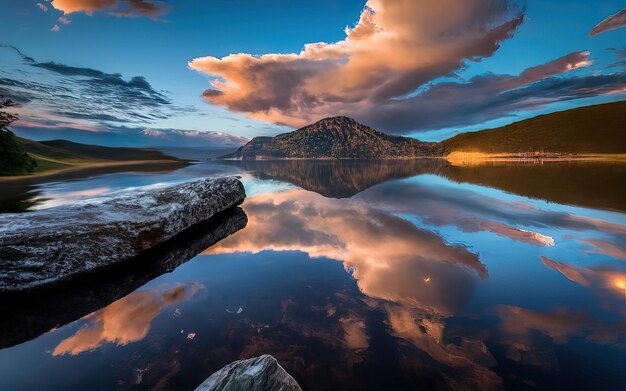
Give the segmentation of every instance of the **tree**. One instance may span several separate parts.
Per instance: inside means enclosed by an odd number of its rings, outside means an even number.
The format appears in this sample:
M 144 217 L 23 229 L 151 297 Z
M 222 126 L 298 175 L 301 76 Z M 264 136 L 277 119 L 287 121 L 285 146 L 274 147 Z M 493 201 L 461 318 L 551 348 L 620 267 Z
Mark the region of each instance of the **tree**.
M 37 165 L 36 161 L 26 153 L 23 147 L 9 127 L 14 122 L 18 119 L 17 115 L 5 111 L 4 109 L 17 106 L 12 100 L 0 97 L 0 175 L 19 175 L 33 172 Z

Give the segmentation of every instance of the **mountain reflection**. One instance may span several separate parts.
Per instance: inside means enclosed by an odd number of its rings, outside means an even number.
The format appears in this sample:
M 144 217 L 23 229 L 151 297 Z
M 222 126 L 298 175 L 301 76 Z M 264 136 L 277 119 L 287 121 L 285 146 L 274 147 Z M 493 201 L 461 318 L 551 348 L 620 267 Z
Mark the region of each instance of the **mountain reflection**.
M 230 162 L 252 172 L 260 179 L 273 179 L 291 183 L 306 190 L 312 191 L 330 198 L 348 198 L 374 185 L 393 179 L 405 178 L 426 173 L 438 173 L 448 164 L 441 159 L 408 159 L 406 160 L 280 160 L 276 161 L 260 160 L 249 160 Z
M 152 320 L 158 316 L 164 308 L 182 302 L 203 287 L 202 285 L 192 285 L 186 286 L 182 284 L 167 290 L 157 288 L 149 291 L 133 293 L 115 302 L 100 310 L 85 317 L 89 322 L 87 326 L 80 329 L 72 336 L 61 341 L 51 353 L 55 356 L 67 354 L 74 355 L 93 350 L 105 343 L 114 343 L 119 346 L 138 341 L 144 338 L 150 329 Z
M 349 198 L 377 184 L 394 179 L 400 179 L 425 174 L 437 175 L 459 183 L 469 183 L 496 188 L 519 195 L 572 205 L 621 211 L 626 211 L 626 181 L 615 181 L 615 178 L 626 177 L 626 165 L 612 162 L 600 162 L 586 161 L 529 163 L 513 162 L 492 162 L 476 165 L 454 165 L 442 159 L 410 159 L 406 160 L 314 160 L 244 161 L 228 162 L 251 172 L 260 179 L 272 179 L 287 182 L 330 198 Z

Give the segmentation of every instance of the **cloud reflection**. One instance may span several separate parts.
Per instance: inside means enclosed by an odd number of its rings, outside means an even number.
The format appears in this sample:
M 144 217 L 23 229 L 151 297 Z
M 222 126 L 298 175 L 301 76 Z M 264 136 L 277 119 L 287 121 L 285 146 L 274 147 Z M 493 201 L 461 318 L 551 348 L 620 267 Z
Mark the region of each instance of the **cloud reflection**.
M 537 331 L 551 338 L 555 343 L 560 344 L 566 343 L 568 339 L 577 336 L 584 336 L 595 343 L 607 344 L 624 337 L 625 323 L 606 324 L 602 323 L 593 317 L 581 311 L 571 311 L 560 309 L 546 313 L 538 312 L 515 306 L 502 306 L 499 311 L 502 323 L 501 328 L 508 342 L 523 342 L 527 344 L 532 344 L 532 331 Z
M 362 292 L 370 297 L 397 302 L 413 308 L 419 308 L 447 316 L 465 305 L 473 290 L 478 277 L 487 278 L 487 271 L 476 255 L 459 245 L 449 245 L 438 235 L 418 228 L 408 221 L 387 212 L 367 207 L 364 203 L 347 200 L 329 200 L 316 194 L 299 190 L 291 190 L 284 193 L 259 195 L 248 199 L 244 207 L 249 213 L 250 219 L 246 229 L 209 249 L 206 253 L 259 252 L 266 250 L 279 251 L 302 251 L 313 257 L 324 257 L 343 261 L 346 269 L 351 271 Z
M 447 244 L 439 235 L 418 228 L 412 223 L 384 209 L 378 209 L 356 199 L 331 200 L 314 193 L 301 190 L 290 190 L 279 193 L 258 195 L 247 199 L 244 206 L 250 218 L 247 228 L 206 250 L 206 254 L 245 252 L 257 253 L 263 251 L 302 251 L 313 257 L 323 257 L 342 261 L 347 271 L 351 272 L 370 307 L 381 311 L 387 315 L 387 323 L 392 334 L 409 342 L 451 371 L 459 371 L 472 376 L 462 376 L 463 387 L 474 389 L 498 389 L 501 382 L 500 378 L 482 364 L 495 361 L 482 341 L 465 340 L 460 344 L 447 343 L 444 338 L 445 319 L 464 307 L 471 296 L 478 280 L 487 278 L 488 272 L 477 256 L 463 246 Z M 365 322 L 355 314 L 338 319 L 345 345 L 350 350 L 368 349 L 370 338 Z
M 590 286 L 608 289 L 620 295 L 626 295 L 626 272 L 620 272 L 606 268 L 587 268 L 571 266 L 565 263 L 555 261 L 543 256 L 541 258 L 545 266 L 558 271 L 570 280 L 584 286 Z
M 145 337 L 150 329 L 152 320 L 158 316 L 163 308 L 179 303 L 186 299 L 203 287 L 195 284 L 187 286 L 181 284 L 171 289 L 163 291 L 158 288 L 149 291 L 133 293 L 121 299 L 98 311 L 87 316 L 90 322 L 87 326 L 83 327 L 72 336 L 60 342 L 51 354 L 55 356 L 68 354 L 74 355 L 93 350 L 105 343 L 114 343 L 120 346 L 141 340 Z

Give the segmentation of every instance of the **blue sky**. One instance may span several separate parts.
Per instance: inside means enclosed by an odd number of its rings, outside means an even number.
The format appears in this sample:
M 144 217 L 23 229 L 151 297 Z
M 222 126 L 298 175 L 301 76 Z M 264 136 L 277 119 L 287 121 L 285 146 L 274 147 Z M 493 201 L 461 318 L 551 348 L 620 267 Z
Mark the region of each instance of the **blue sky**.
M 62 24 L 57 20 L 63 13 L 54 2 L 25 0 L 4 2 L 0 20 L 1 43 L 13 46 L 38 63 L 52 62 L 79 68 L 88 68 L 108 74 L 120 74 L 123 81 L 139 75 L 169 102 L 157 118 L 128 120 L 124 122 L 68 119 L 72 132 L 66 130 L 68 122 L 46 117 L 45 127 L 37 127 L 37 120 L 27 121 L 32 114 L 54 111 L 50 104 L 40 103 L 41 97 L 24 103 L 23 126 L 33 128 L 28 134 L 40 138 L 71 134 L 86 123 L 95 124 L 87 131 L 110 131 L 120 138 L 139 129 L 217 131 L 247 138 L 286 131 L 323 115 L 353 114 L 357 119 L 388 132 L 435 140 L 459 132 L 504 124 L 536 114 L 594 103 L 624 99 L 623 66 L 607 67 L 625 59 L 618 56 L 626 41 L 626 28 L 612 30 L 590 37 L 590 30 L 604 19 L 626 7 L 626 2 L 611 0 L 588 1 L 536 0 L 525 2 L 499 1 L 513 6 L 510 10 L 485 21 L 487 28 L 514 18 L 516 12 L 523 13 L 523 21 L 505 38 L 499 39 L 499 48 L 479 55 L 479 62 L 455 53 L 466 65 L 450 71 L 449 67 L 411 86 L 418 92 L 441 83 L 469 83 L 473 78 L 494 75 L 518 75 L 526 69 L 551 62 L 573 53 L 589 51 L 585 61 L 590 63 L 567 72 L 546 73 L 545 79 L 613 75 L 610 86 L 598 93 L 566 94 L 566 100 L 551 92 L 549 103 L 528 105 L 529 96 L 490 115 L 475 115 L 481 107 L 466 107 L 454 114 L 455 103 L 434 113 L 431 121 L 416 120 L 409 112 L 425 105 L 426 96 L 409 105 L 397 105 L 388 113 L 377 108 L 395 106 L 395 101 L 412 95 L 393 95 L 386 100 L 376 102 L 375 110 L 361 102 L 372 101 L 371 96 L 360 95 L 358 106 L 350 102 L 318 102 L 328 96 L 345 99 L 347 88 L 335 90 L 335 86 L 316 88 L 314 93 L 308 90 L 304 96 L 314 95 L 315 107 L 299 104 L 297 108 L 271 99 L 249 104 L 256 95 L 271 94 L 277 89 L 304 88 L 305 78 L 286 88 L 280 76 L 251 73 L 233 68 L 213 76 L 208 73 L 222 64 L 215 62 L 202 69 L 191 70 L 187 62 L 207 55 L 221 59 L 232 54 L 247 53 L 259 56 L 270 53 L 301 53 L 305 44 L 320 42 L 334 43 L 346 39 L 345 26 L 354 27 L 358 21 L 366 0 L 303 1 L 179 0 L 166 2 L 170 11 L 156 18 L 137 14 L 132 17 L 119 17 L 111 14 L 112 9 L 95 10 L 91 15 L 80 11 L 67 14 L 72 23 Z M 47 69 L 26 64 L 12 49 L 3 47 L 0 51 L 0 74 L 4 79 L 33 81 L 82 88 L 82 84 L 68 84 L 69 74 L 46 75 Z M 222 79 L 260 77 L 271 87 L 221 93 L 202 99 L 202 91 L 220 89 L 209 84 L 216 76 Z M 291 69 L 300 65 L 301 59 L 277 62 Z M 415 1 L 406 12 L 415 11 L 418 24 L 421 1 Z M 413 42 L 408 50 L 409 57 L 423 53 Z M 472 18 L 453 27 L 474 28 Z M 389 0 L 374 0 L 371 4 L 389 8 Z M 480 0 L 471 0 L 477 9 L 466 11 L 481 14 Z M 129 6 L 123 0 L 109 0 L 122 8 Z M 453 121 L 438 121 L 436 116 L 458 118 Z M 89 4 L 89 0 L 60 0 L 70 4 L 74 1 Z M 544 82 L 543 78 L 515 88 Z M 42 3 L 49 11 L 43 12 L 36 3 Z M 80 93 L 83 103 L 91 95 Z M 594 85 L 610 81 L 593 79 Z M 367 112 L 376 112 L 376 119 L 371 119 Z M 359 87 L 367 87 L 367 81 L 359 81 Z M 439 52 L 431 48 L 432 56 L 439 56 Z M 160 110 L 149 102 L 149 110 Z M 299 72 L 284 77 L 301 77 Z M 446 26 L 447 20 L 433 21 Z M 453 6 L 457 0 L 444 0 Z M 472 97 L 471 88 L 465 88 L 467 94 Z M 425 27 L 414 34 L 425 34 Z M 416 62 L 413 66 L 420 68 L 423 62 Z M 98 108 L 108 112 L 104 103 Z M 290 99 L 300 99 L 295 92 Z M 51 31 L 56 24 L 60 31 Z

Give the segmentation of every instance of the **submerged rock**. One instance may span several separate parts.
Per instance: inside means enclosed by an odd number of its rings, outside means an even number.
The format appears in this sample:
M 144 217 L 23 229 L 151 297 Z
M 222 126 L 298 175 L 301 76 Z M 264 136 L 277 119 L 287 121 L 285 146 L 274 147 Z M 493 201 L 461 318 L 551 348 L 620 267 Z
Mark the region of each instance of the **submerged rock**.
M 173 186 L 118 192 L 108 196 L 28 213 L 0 215 L 0 292 L 18 291 L 58 282 L 86 273 L 112 266 L 135 257 L 158 244 L 164 242 L 187 229 L 241 203 L 245 197 L 244 185 L 236 178 L 205 179 Z
M 300 387 L 293 377 L 284 370 L 273 356 L 269 355 L 263 355 L 254 358 L 236 361 L 224 367 L 216 372 L 204 381 L 201 385 L 196 388 L 196 391 L 296 391 L 301 391 Z

